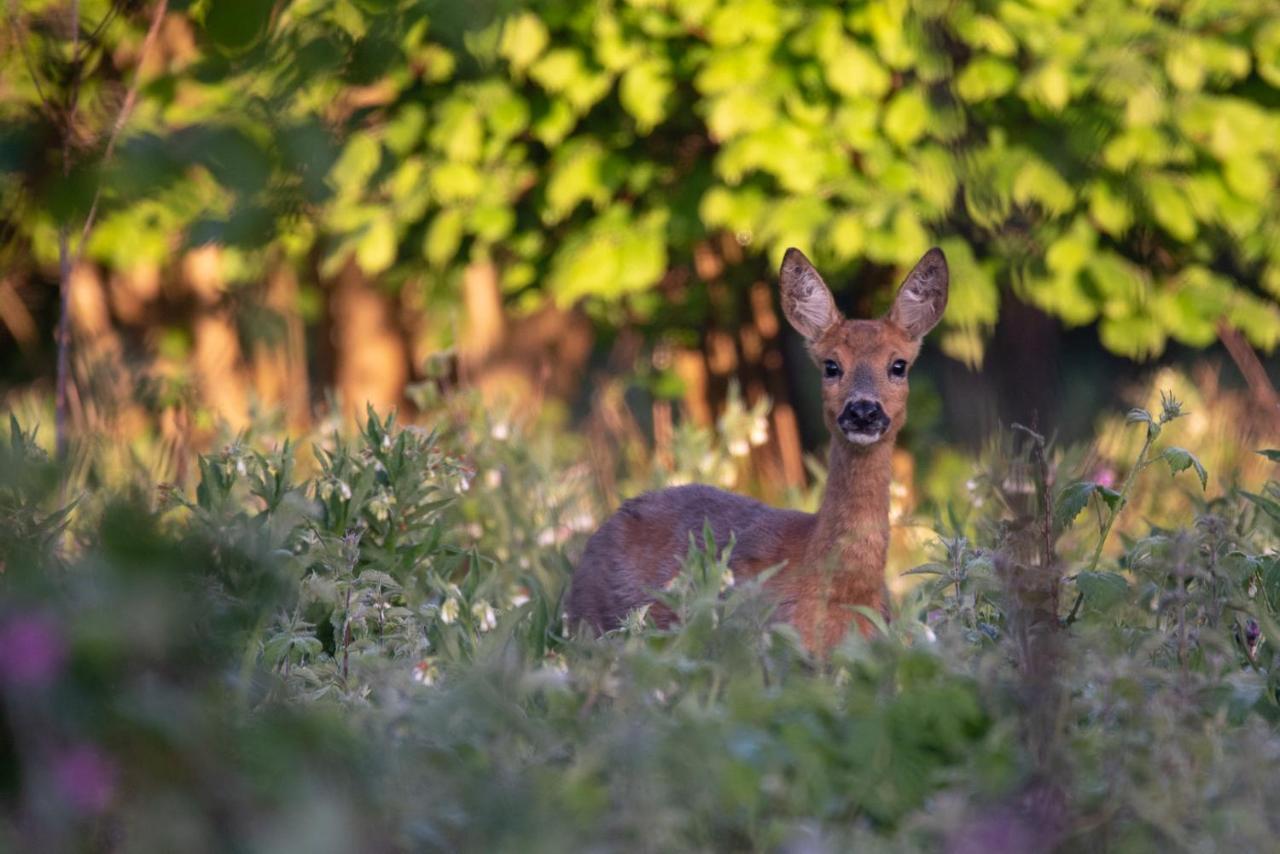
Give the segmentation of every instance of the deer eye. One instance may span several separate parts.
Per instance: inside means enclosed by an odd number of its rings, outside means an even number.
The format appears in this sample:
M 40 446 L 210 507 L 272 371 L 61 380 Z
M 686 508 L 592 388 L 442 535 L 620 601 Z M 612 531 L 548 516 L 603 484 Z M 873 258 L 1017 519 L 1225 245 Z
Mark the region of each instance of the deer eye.
M 839 364 L 833 360 L 828 359 L 824 361 L 824 377 L 830 379 L 837 378 L 841 376 L 843 372 Z
M 907 370 L 907 364 L 905 360 L 899 359 L 891 363 L 889 370 L 891 376 L 900 378 L 905 377 Z

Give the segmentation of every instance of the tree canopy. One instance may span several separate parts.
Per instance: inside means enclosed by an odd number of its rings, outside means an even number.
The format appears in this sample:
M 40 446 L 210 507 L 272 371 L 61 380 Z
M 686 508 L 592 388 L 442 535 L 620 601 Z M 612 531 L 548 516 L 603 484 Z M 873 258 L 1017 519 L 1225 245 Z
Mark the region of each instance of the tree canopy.
M 1052 0 L 789 3 L 782 0 L 628 0 L 616 3 L 396 0 L 203 0 L 170 4 L 157 57 L 142 66 L 137 104 L 111 160 L 101 155 L 146 28 L 148 11 L 102 0 L 83 0 L 74 39 L 64 4 L 27 0 L 10 16 L 1 101 L 0 165 L 8 264 L 51 267 L 56 261 L 59 223 L 81 223 L 103 188 L 87 254 L 112 269 L 165 261 L 180 245 L 224 244 L 240 277 L 252 277 L 267 257 L 319 257 L 326 272 L 350 260 L 392 285 L 422 281 L 434 300 L 452 300 L 463 267 L 493 261 L 512 305 L 584 303 L 600 319 L 697 330 L 709 310 L 690 272 L 698 247 L 727 233 L 740 248 L 746 276 L 766 276 L 788 246 L 801 247 L 839 288 L 867 268 L 905 268 L 934 242 L 944 247 L 954 268 L 954 294 L 941 341 L 950 355 L 975 361 L 998 315 L 1002 287 L 1073 325 L 1096 324 L 1104 347 L 1137 359 L 1159 354 L 1170 340 L 1204 347 L 1223 317 L 1268 351 L 1280 340 L 1280 205 L 1274 186 L 1280 162 L 1280 15 L 1272 0 Z M 80 86 L 83 106 L 70 118 L 58 106 L 70 85 Z M 70 151 L 50 142 L 69 127 Z

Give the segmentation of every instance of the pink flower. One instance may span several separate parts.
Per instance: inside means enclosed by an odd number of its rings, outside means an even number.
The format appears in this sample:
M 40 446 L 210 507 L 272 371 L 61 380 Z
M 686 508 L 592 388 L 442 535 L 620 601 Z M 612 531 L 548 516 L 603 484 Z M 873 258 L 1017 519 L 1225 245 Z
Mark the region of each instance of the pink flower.
M 42 616 L 29 615 L 15 618 L 0 627 L 0 682 L 15 688 L 37 688 L 46 686 L 54 680 L 66 657 L 65 644 L 52 621 Z
M 1117 481 L 1117 475 L 1114 469 L 1105 466 L 1096 470 L 1093 476 L 1094 483 L 1109 488 L 1114 488 Z
M 115 786 L 116 771 L 113 762 L 93 745 L 83 744 L 69 749 L 55 758 L 53 765 L 53 776 L 58 788 L 67 802 L 82 813 L 101 813 L 110 803 Z

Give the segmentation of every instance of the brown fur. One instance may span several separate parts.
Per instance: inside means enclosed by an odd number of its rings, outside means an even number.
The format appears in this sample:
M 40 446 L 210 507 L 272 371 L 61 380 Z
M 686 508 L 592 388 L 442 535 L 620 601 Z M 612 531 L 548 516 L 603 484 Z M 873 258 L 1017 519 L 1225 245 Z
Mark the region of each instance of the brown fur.
M 840 316 L 824 282 L 800 252 L 789 249 L 781 268 L 782 304 L 789 321 L 807 340 L 817 366 L 833 359 L 842 369 L 841 377 L 823 380 L 823 417 L 832 435 L 827 488 L 818 514 L 772 508 L 751 499 L 699 484 L 651 492 L 626 502 L 590 539 L 571 583 L 566 614 L 572 628 L 585 621 L 598 632 L 617 627 L 629 611 L 654 601 L 652 596 L 678 573 L 692 534 L 699 534 L 706 520 L 720 545 L 737 538 L 729 563 L 737 578 L 752 578 L 769 567 L 784 564 L 765 584 L 777 600 L 776 617 L 794 625 L 810 650 L 823 657 L 844 635 L 858 605 L 886 612 L 884 573 L 889 537 L 889 492 L 893 444 L 906 416 L 908 385 L 906 377 L 891 377 L 890 366 L 898 358 L 911 365 L 919 351 L 921 338 L 937 323 L 947 299 L 947 270 L 941 251 L 929 251 L 907 278 L 888 316 L 878 320 L 847 320 Z M 879 438 L 862 445 L 846 437 L 836 421 L 853 398 L 877 400 L 890 424 Z M 673 619 L 670 610 L 656 606 L 652 613 L 661 626 Z M 864 632 L 870 624 L 857 617 Z

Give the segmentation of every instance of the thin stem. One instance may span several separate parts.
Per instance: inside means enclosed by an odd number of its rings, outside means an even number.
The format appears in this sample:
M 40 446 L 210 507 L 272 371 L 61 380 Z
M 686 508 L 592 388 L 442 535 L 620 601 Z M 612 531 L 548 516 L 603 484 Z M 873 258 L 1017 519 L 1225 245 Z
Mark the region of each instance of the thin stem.
M 159 0 L 156 5 L 140 52 L 134 76 L 109 135 L 102 160 L 104 164 L 110 160 L 119 138 L 136 102 L 141 76 L 142 67 L 158 35 L 161 23 L 167 11 L 168 0 Z M 82 255 L 96 217 L 101 194 L 101 182 L 95 190 L 93 199 L 82 230 L 76 253 L 77 262 Z
M 1144 444 L 1133 467 L 1129 472 L 1122 486 L 1115 509 L 1109 514 L 1090 562 L 1089 571 L 1096 571 L 1105 543 L 1115 522 L 1126 503 L 1129 492 L 1136 476 L 1147 464 L 1147 455 L 1155 439 L 1155 432 L 1149 428 Z
M 69 434 L 69 362 L 70 340 L 69 303 L 72 264 L 70 254 L 67 229 L 64 225 L 58 232 L 59 268 L 59 314 L 56 338 L 55 424 L 56 444 L 56 456 L 59 461 L 66 461 L 68 456 Z

